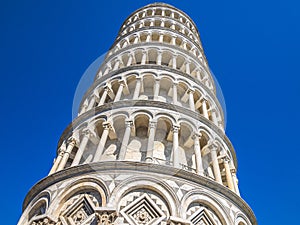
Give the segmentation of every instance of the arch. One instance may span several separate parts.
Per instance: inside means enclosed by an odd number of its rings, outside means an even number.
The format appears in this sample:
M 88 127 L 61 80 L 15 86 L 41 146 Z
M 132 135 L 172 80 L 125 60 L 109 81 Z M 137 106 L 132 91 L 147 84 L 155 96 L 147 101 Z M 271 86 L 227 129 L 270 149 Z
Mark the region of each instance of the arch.
M 109 199 L 109 190 L 105 183 L 101 180 L 98 177 L 97 179 L 93 177 L 87 176 L 80 179 L 73 182 L 72 182 L 64 188 L 62 193 L 58 195 L 58 198 L 53 201 L 53 207 L 57 207 L 58 208 L 53 208 L 53 216 L 58 217 L 65 202 L 66 202 L 72 197 L 84 191 L 95 191 L 99 194 L 100 198 L 101 199 L 97 199 L 99 204 L 99 205 L 104 206 L 106 205 Z
M 169 211 L 172 216 L 178 216 L 178 206 L 180 205 L 179 200 L 176 194 L 173 190 L 168 184 L 161 180 L 151 177 L 137 177 L 133 176 L 121 182 L 116 188 L 115 188 L 111 194 L 111 201 L 109 201 L 109 205 L 114 206 L 118 211 L 118 207 L 117 203 L 127 194 L 135 190 L 143 188 L 151 190 L 156 193 L 164 199 L 167 204 Z
M 185 213 L 187 212 L 189 206 L 193 203 L 199 203 L 211 209 L 217 216 L 220 220 L 222 224 L 223 225 L 232 224 L 232 223 L 231 219 L 222 203 L 218 201 L 219 200 L 212 195 L 206 192 L 197 190 L 193 190 L 189 191 L 183 198 L 181 202 L 182 202 L 181 208 L 182 218 L 188 219 L 187 218 Z
M 243 213 L 239 212 L 238 212 L 235 217 L 235 223 L 233 224 L 238 225 L 251 225 L 251 222 L 249 220 Z
M 45 213 L 49 207 L 50 203 L 51 196 L 49 190 L 48 192 L 47 190 L 40 193 L 33 199 L 28 207 L 28 221 L 30 221 L 33 217 L 41 215 Z

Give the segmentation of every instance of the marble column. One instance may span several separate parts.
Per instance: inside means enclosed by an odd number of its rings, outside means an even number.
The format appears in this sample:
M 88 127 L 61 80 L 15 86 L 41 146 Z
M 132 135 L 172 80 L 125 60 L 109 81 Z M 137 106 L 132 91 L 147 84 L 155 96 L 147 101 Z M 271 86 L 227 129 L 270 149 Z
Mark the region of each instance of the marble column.
M 229 161 L 228 157 L 225 157 L 223 161 L 225 170 L 226 177 L 228 188 L 233 191 L 235 191 L 235 190 L 232 177 L 231 171 L 229 165 Z
M 96 96 L 94 95 L 92 95 L 88 106 L 87 109 L 88 110 L 89 110 L 93 108 L 96 101 Z
M 214 109 L 212 109 L 211 112 L 212 120 L 215 125 L 218 126 L 218 123 L 216 114 L 216 110 Z
M 211 155 L 213 167 L 213 171 L 214 173 L 215 179 L 218 183 L 222 184 L 222 180 L 220 171 L 219 164 L 217 156 L 218 145 L 217 147 L 215 144 L 212 144 L 211 149 Z
M 82 139 L 79 147 L 76 154 L 74 159 L 71 165 L 71 166 L 75 166 L 79 164 L 85 149 L 88 143 L 91 133 L 91 131 L 87 129 L 83 131 L 84 135 Z
M 129 121 L 125 121 L 125 130 L 123 138 L 122 143 L 119 154 L 118 159 L 119 160 L 124 160 L 125 158 L 126 153 L 128 144 L 130 137 L 131 132 L 131 128 L 133 125 L 133 121 L 127 120 Z
M 160 87 L 160 79 L 158 78 L 155 79 L 154 94 L 154 100 L 158 100 L 159 93 Z
M 174 82 L 173 85 L 173 104 L 177 104 L 177 85 L 179 84 Z
M 172 68 L 174 69 L 178 68 L 177 67 L 176 59 L 177 55 L 173 55 L 172 62 Z
M 149 124 L 149 134 L 147 147 L 146 160 L 147 162 L 151 162 L 152 161 L 154 146 L 154 142 L 156 127 L 156 122 L 152 121 Z
M 190 63 L 188 60 L 185 64 L 185 70 L 187 71 L 184 71 L 188 74 L 190 74 Z
M 203 99 L 202 104 L 202 110 L 203 116 L 207 119 L 209 119 L 207 107 L 207 100 Z
M 133 59 L 133 55 L 131 54 L 129 54 L 129 56 L 126 66 L 130 66 L 132 63 Z
M 57 169 L 62 159 L 66 149 L 65 144 L 64 142 L 60 148 L 59 147 L 58 155 L 54 163 L 54 164 L 51 169 L 49 173 L 49 175 L 57 171 Z
M 235 170 L 233 168 L 232 174 L 233 182 L 235 189 L 235 193 L 239 195 L 240 197 L 240 194 L 238 186 L 238 181 Z
M 162 52 L 158 51 L 157 60 L 156 64 L 157 62 L 157 65 L 161 65 L 162 57 Z
M 165 36 L 161 33 L 159 37 L 159 42 L 163 42 L 163 37 Z
M 194 94 L 193 96 L 194 92 L 194 90 L 190 89 L 189 91 L 188 89 L 189 99 L 189 106 L 192 111 L 195 111 Z
M 194 143 L 194 149 L 196 160 L 196 173 L 202 176 L 204 175 L 203 163 L 202 162 L 201 150 L 199 138 L 202 136 L 198 133 L 197 133 L 193 135 Z
M 65 167 L 71 153 L 73 149 L 76 144 L 76 140 L 74 138 L 70 138 L 68 141 L 68 143 L 66 151 L 65 151 L 62 159 L 58 167 L 57 171 L 59 171 L 63 169 L 65 168 L 63 167 Z
M 98 106 L 100 106 L 104 104 L 108 94 L 109 90 L 109 88 L 108 87 L 104 87 L 104 91 L 103 91 L 102 95 L 98 104 Z
M 178 150 L 179 146 L 179 131 L 180 127 L 178 126 L 173 126 L 173 166 L 177 168 L 179 168 L 180 167 L 179 162 L 179 148 Z
M 103 125 L 104 129 L 99 142 L 97 147 L 93 162 L 101 161 L 100 160 L 103 153 L 104 148 L 108 137 L 111 126 L 108 122 L 104 122 Z
M 119 67 L 120 63 L 120 59 L 117 59 L 113 68 L 113 70 L 117 70 Z
M 137 100 L 139 97 L 141 86 L 141 79 L 140 77 L 136 77 L 136 83 L 134 92 L 133 96 L 133 100 Z
M 119 87 L 116 95 L 114 101 L 115 102 L 120 100 L 123 90 L 124 86 L 125 86 L 125 82 L 126 81 L 123 80 L 119 81 Z
M 142 65 L 146 64 L 147 56 L 147 52 L 145 51 L 143 51 L 141 62 Z

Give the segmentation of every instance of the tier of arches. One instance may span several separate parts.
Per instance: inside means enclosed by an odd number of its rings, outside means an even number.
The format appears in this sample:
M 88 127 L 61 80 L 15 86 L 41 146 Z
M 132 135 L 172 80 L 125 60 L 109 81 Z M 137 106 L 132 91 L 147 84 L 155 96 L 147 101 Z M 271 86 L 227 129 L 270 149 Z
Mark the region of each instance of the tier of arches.
M 123 25 L 121 29 L 122 30 L 126 28 L 126 27 L 139 20 L 149 17 L 153 17 L 158 16 L 161 18 L 168 18 L 176 21 L 184 25 L 198 37 L 199 37 L 198 33 L 195 27 L 189 18 L 188 18 L 182 13 L 177 10 L 161 6 L 159 7 L 154 7 L 150 7 L 144 8 L 140 10 L 128 18 Z
M 217 198 L 207 192 L 203 192 L 192 190 L 187 192 L 181 200 L 170 185 L 162 181 L 155 178 L 143 177 L 130 177 L 125 180 L 114 188 L 107 187 L 103 179 L 87 176 L 66 184 L 64 189 L 53 196 L 46 190 L 41 193 L 50 197 L 46 199 L 40 195 L 33 199 L 20 220 L 19 224 L 28 224 L 32 225 L 41 224 L 49 225 L 84 224 L 103 224 L 111 225 L 122 221 L 131 224 L 143 224 L 144 220 L 138 220 L 149 216 L 153 220 L 157 222 L 164 221 L 168 224 L 185 224 L 187 223 L 192 224 L 215 225 L 251 225 L 250 221 L 244 214 L 240 212 L 232 219 L 228 212 L 224 208 Z M 30 216 L 34 211 L 44 211 L 38 215 Z M 41 202 L 47 206 L 41 210 Z M 102 223 L 97 223 L 98 219 L 102 219 Z M 150 214 L 155 210 L 156 214 Z M 42 222 L 46 219 L 46 223 Z
M 215 101 L 198 85 L 193 85 L 186 80 L 178 80 L 167 74 L 157 75 L 149 72 L 140 74 L 134 73 L 129 73 L 123 76 L 112 77 L 94 88 L 87 98 L 83 102 L 81 106 L 79 115 L 80 115 L 94 108 L 106 104 L 104 103 L 115 102 L 125 100 L 149 100 L 165 102 L 176 105 L 181 106 L 198 113 L 214 123 L 218 128 L 223 129 L 223 122 L 222 115 Z
M 121 52 L 118 55 L 107 58 L 106 62 L 102 64 L 98 72 L 97 78 L 99 78 L 106 75 L 111 72 L 122 68 L 131 66 L 136 65 L 153 65 L 165 66 L 169 68 L 174 69 L 193 77 L 198 80 L 210 89 L 214 93 L 215 88 L 213 82 L 211 75 L 206 70 L 199 62 L 188 55 L 186 55 L 179 51 L 164 46 L 164 48 L 151 46 L 147 47 L 139 47 Z
M 170 19 L 154 18 L 156 17 L 153 18 L 147 18 L 139 20 L 133 23 L 124 29 L 123 30 L 119 35 L 117 39 L 121 38 L 125 35 L 130 33 L 134 31 L 146 28 L 162 28 L 172 30 L 182 34 L 187 37 L 189 38 L 199 45 L 200 48 L 201 44 L 197 36 L 187 28 L 183 25 L 177 22 Z
M 187 38 L 186 38 L 182 35 L 175 34 L 167 30 L 157 29 L 152 29 L 150 30 L 142 31 L 129 34 L 129 35 L 124 37 L 116 44 L 113 49 L 109 51 L 108 56 L 109 56 L 121 49 L 124 48 L 129 45 L 136 44 L 151 42 L 155 42 L 167 44 L 171 45 L 176 46 L 187 51 L 192 54 L 199 59 L 201 63 L 207 66 L 206 62 L 203 55 L 203 50 L 201 49 L 197 46 L 191 41 Z
M 171 115 L 160 113 L 154 116 L 152 111 L 138 110 L 130 114 L 117 109 L 116 113 L 110 111 L 108 116 L 102 115 L 92 118 L 87 122 L 75 128 L 71 135 L 66 137 L 61 143 L 58 150 L 58 156 L 50 172 L 50 174 L 72 166 L 94 162 L 103 161 L 131 161 L 146 162 L 177 167 L 207 177 L 227 187 L 238 194 L 238 189 L 235 168 L 232 155 L 230 149 L 224 144 L 222 140 L 212 135 L 207 129 L 202 128 L 196 128 L 193 122 L 183 119 L 177 120 Z

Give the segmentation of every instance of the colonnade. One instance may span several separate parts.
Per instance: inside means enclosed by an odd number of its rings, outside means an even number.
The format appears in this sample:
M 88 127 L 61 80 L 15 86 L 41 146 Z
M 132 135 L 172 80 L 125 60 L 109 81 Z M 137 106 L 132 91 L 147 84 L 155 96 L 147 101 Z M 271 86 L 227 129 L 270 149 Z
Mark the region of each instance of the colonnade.
M 211 138 L 202 130 L 198 131 L 194 130 L 186 123 L 172 124 L 172 122 L 162 118 L 156 118 L 151 120 L 147 117 L 143 115 L 137 115 L 132 119 L 122 119 L 121 121 L 114 118 L 110 120 L 99 123 L 90 124 L 80 130 L 74 131 L 72 136 L 65 140 L 61 145 L 58 151 L 58 155 L 50 172 L 50 174 L 61 170 L 68 167 L 67 161 L 70 161 L 71 153 L 76 146 L 76 151 L 69 166 L 75 166 L 84 163 L 96 162 L 106 160 L 106 152 L 110 151 L 109 140 L 120 143 L 115 151 L 114 157 L 107 160 L 126 160 L 141 161 L 171 165 L 176 168 L 185 169 L 210 178 L 221 184 L 225 185 L 234 192 L 238 193 L 238 189 L 234 166 L 231 155 L 220 142 Z M 92 158 L 87 162 L 83 160 L 84 153 L 93 145 Z M 139 141 L 140 140 L 147 140 L 144 150 L 138 148 L 130 143 Z M 139 133 L 140 128 L 146 129 L 147 132 Z M 145 151 L 145 158 L 140 155 L 141 151 Z M 98 142 L 91 143 L 92 136 Z M 204 166 L 203 159 L 208 160 Z M 145 120 L 148 123 L 145 128 Z M 97 134 L 100 129 L 101 133 Z
M 132 24 L 124 29 L 121 33 L 121 35 L 125 35 L 131 32 L 139 29 L 156 27 L 170 29 L 178 32 L 184 35 L 189 38 L 195 42 L 199 45 L 200 43 L 198 38 L 196 35 L 183 25 L 175 21 L 169 19 L 153 18 L 145 18 L 147 19 L 142 19 Z M 121 37 L 123 36 L 118 36 Z
M 176 46 L 187 51 L 197 57 L 203 64 L 207 66 L 206 62 L 204 59 L 203 55 L 203 50 L 197 46 L 194 42 L 190 40 L 183 35 L 181 35 L 175 34 L 167 30 L 155 29 L 156 28 L 146 31 L 139 31 L 126 36 L 109 51 L 108 56 L 109 56 L 121 49 L 124 48 L 129 45 L 136 44 L 151 42 L 155 42 L 167 44 L 171 45 Z
M 182 24 L 190 30 L 199 38 L 198 32 L 196 31 L 195 27 L 190 20 L 191 19 L 185 18 L 187 17 L 180 13 L 179 13 L 176 11 L 171 10 L 168 8 L 147 8 L 135 14 L 130 17 L 125 23 L 122 27 L 122 30 L 136 21 L 140 20 L 144 18 L 150 17 L 159 16 L 159 18 L 171 19 Z
M 207 94 L 203 93 L 200 88 L 193 87 L 183 81 L 174 81 L 167 77 L 155 77 L 151 74 L 140 77 L 133 75 L 129 75 L 120 80 L 118 79 L 113 79 L 106 82 L 104 86 L 96 87 L 89 97 L 83 103 L 79 115 L 95 107 L 103 105 L 109 102 L 116 102 L 122 100 L 150 100 L 168 102 L 177 105 L 185 107 L 192 111 L 199 113 L 222 129 L 223 126 L 220 112 L 213 100 L 209 98 Z
M 107 61 L 100 69 L 97 76 L 99 78 L 106 75 L 111 72 L 122 68 L 127 67 L 134 65 L 138 65 L 155 64 L 161 66 L 166 66 L 173 69 L 178 70 L 197 79 L 211 90 L 214 91 L 213 79 L 202 65 L 198 61 L 187 55 L 185 55 L 180 52 L 176 52 L 168 47 L 160 48 L 148 47 L 150 48 L 143 48 L 131 49 L 131 52 L 123 52 L 114 57 L 108 58 Z

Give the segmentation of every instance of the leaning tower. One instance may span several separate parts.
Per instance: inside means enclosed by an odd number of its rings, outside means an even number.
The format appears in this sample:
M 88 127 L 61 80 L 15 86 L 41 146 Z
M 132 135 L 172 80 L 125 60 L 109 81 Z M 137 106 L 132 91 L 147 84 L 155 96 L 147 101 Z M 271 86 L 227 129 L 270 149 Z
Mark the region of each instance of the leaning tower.
M 113 224 L 136 225 L 189 225 L 257 225 L 253 212 L 240 196 L 236 174 L 237 164 L 234 148 L 224 132 L 224 117 L 222 108 L 216 96 L 216 87 L 208 66 L 196 25 L 185 13 L 167 4 L 154 3 L 137 10 L 128 17 L 121 27 L 118 36 L 106 56 L 97 73 L 93 83 L 83 96 L 77 118 L 65 129 L 58 143 L 56 159 L 48 176 L 34 185 L 25 198 L 23 206 L 23 213 L 18 224 L 23 225 L 109 225 Z

